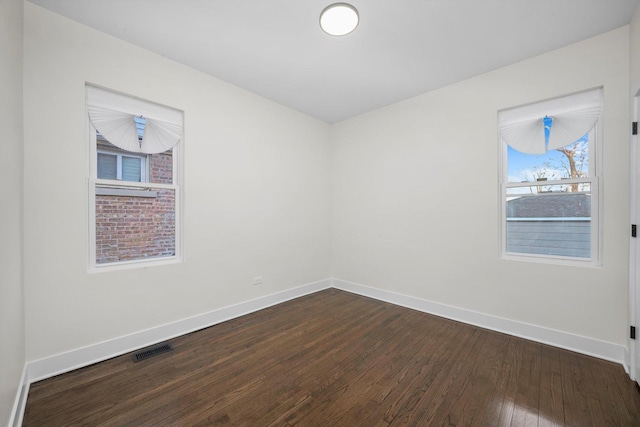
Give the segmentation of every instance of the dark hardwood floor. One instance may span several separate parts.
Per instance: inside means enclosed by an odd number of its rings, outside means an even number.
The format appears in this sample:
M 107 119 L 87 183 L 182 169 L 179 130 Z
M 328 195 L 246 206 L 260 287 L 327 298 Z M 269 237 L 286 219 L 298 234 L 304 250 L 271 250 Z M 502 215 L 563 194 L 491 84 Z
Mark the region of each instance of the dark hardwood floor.
M 175 350 L 135 364 L 129 354 L 31 385 L 24 420 L 24 426 L 290 426 L 461 426 L 640 426 L 640 395 L 620 365 L 331 289 L 313 294 L 172 340 Z

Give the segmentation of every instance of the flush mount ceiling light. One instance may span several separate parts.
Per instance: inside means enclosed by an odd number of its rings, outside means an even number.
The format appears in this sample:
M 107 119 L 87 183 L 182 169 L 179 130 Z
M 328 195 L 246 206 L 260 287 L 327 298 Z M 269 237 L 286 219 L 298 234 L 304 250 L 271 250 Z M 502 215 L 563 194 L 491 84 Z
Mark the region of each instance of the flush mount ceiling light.
M 335 3 L 325 8 L 320 15 L 320 26 L 326 33 L 335 36 L 342 36 L 350 33 L 358 26 L 359 18 L 357 9 L 351 5 L 346 3 Z

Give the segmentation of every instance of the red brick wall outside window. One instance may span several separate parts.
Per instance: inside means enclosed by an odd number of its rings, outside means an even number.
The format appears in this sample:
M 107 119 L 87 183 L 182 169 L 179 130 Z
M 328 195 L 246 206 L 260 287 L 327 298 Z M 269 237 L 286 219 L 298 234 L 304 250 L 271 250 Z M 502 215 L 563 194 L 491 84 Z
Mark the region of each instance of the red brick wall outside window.
M 173 166 L 172 151 L 166 152 L 147 156 L 148 183 L 142 183 L 140 188 L 114 188 L 110 186 L 97 185 L 95 209 L 96 225 L 96 264 L 164 257 L 175 255 L 176 246 L 175 219 L 175 189 L 154 188 L 154 184 L 173 184 Z M 98 139 L 98 150 L 125 154 L 128 152 L 118 149 L 105 141 Z M 117 194 L 101 194 L 103 189 Z M 139 197 L 140 191 L 145 191 L 146 197 Z

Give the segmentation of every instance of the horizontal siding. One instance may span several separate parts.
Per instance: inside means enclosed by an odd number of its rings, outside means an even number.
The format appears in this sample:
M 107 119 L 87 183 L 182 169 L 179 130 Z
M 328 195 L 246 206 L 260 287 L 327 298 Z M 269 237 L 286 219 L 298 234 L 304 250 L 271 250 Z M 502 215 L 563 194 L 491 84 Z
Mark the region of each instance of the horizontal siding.
M 508 240 L 515 242 L 541 238 L 537 236 L 544 236 L 545 241 L 556 242 L 577 242 L 584 245 L 584 244 L 589 245 L 590 241 L 590 230 L 587 230 L 587 233 L 579 232 L 575 232 L 578 230 L 571 230 L 574 232 L 558 233 L 551 233 L 538 230 L 539 231 L 521 230 L 527 227 L 516 227 L 517 231 L 512 230 L 508 235 Z
M 521 221 L 507 221 L 507 252 L 514 253 L 525 253 L 587 258 L 591 257 L 591 221 L 546 221 L 542 220 L 530 221 Z

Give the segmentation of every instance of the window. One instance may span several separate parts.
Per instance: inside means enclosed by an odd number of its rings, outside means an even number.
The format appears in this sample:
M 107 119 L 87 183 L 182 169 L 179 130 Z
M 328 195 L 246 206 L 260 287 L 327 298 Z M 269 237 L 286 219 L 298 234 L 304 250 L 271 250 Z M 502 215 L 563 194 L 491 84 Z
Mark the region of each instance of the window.
M 181 257 L 180 200 L 180 153 L 182 134 L 182 112 L 166 107 L 87 85 L 89 161 L 90 272 L 179 261 Z
M 97 155 L 97 178 L 102 179 L 120 180 L 134 182 L 147 182 L 146 165 L 146 157 L 134 155 L 129 153 L 124 154 L 98 150 Z
M 599 141 L 601 117 L 602 90 L 598 89 L 499 112 L 501 183 L 501 244 L 503 258 L 555 262 L 577 265 L 598 265 L 600 257 L 600 188 Z

